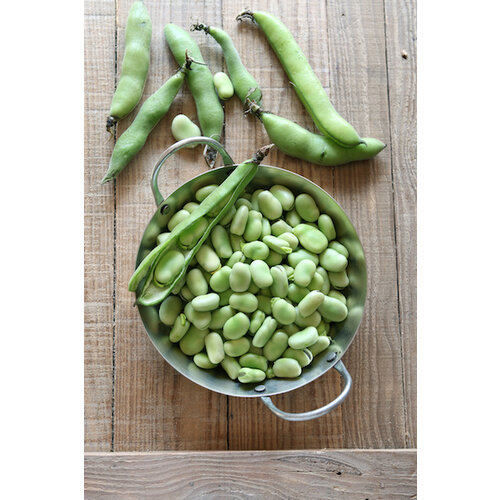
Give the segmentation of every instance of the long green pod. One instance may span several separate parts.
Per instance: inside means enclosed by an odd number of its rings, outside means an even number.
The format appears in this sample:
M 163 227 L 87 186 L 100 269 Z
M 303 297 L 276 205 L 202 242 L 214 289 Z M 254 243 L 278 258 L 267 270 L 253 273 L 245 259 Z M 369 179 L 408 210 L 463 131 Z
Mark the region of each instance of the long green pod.
M 209 68 L 204 64 L 200 64 L 193 67 L 187 76 L 188 85 L 194 99 L 196 107 L 198 119 L 200 125 L 204 136 L 207 136 L 219 141 L 221 137 L 224 121 L 224 110 L 216 93 L 213 81 L 213 77 Z M 167 24 L 164 29 L 165 37 L 168 45 L 179 65 L 183 64 L 186 50 L 194 60 L 205 63 L 198 46 L 188 32 L 179 27 L 174 24 Z M 211 148 L 207 147 L 204 154 L 207 164 L 212 168 L 215 164 L 217 153 Z
M 322 85 L 301 49 L 288 29 L 281 21 L 267 12 L 246 10 L 235 19 L 239 20 L 250 18 L 261 28 L 281 63 L 298 96 L 320 131 L 344 147 L 353 147 L 363 142 L 356 130 L 336 111 Z
M 145 283 L 137 300 L 140 305 L 154 305 L 165 299 L 182 279 L 187 271 L 190 262 L 209 235 L 212 229 L 231 208 L 239 196 L 257 172 L 258 166 L 268 153 L 272 145 L 259 149 L 253 158 L 240 164 L 224 182 L 195 208 L 188 218 L 179 223 L 164 242 L 151 251 L 139 265 L 129 281 L 129 290 L 134 292 L 145 277 Z M 214 211 L 217 210 L 217 214 L 212 220 L 194 247 L 187 252 L 182 270 L 174 281 L 167 287 L 160 287 L 154 280 L 155 267 L 162 255 L 177 243 L 180 236 L 191 229 L 199 219 Z M 226 203 L 221 207 L 221 201 Z
M 271 140 L 282 152 L 296 158 L 302 159 L 315 164 L 325 166 L 339 166 L 350 162 L 371 159 L 386 147 L 385 143 L 373 138 L 364 138 L 364 143 L 352 148 L 345 148 L 340 146 L 328 137 L 310 132 L 296 123 L 269 112 L 261 111 L 256 105 L 252 105 L 252 109 L 262 122 Z
M 149 135 L 154 128 L 169 110 L 174 99 L 178 93 L 184 81 L 187 72 L 190 67 L 192 61 L 188 56 L 186 61 L 179 70 L 171 77 L 152 95 L 144 102 L 131 125 L 123 132 L 116 142 L 110 161 L 107 172 L 101 183 L 102 184 L 115 178 L 128 164 L 133 158 L 143 147 Z
M 131 6 L 127 19 L 125 34 L 125 48 L 120 79 L 113 97 L 106 127 L 108 131 L 121 119 L 127 115 L 135 108 L 142 96 L 150 64 L 150 46 L 152 31 L 152 26 L 149 14 L 142 0 L 138 1 Z
M 219 28 L 200 23 L 192 26 L 192 30 L 203 31 L 207 34 L 211 35 L 221 47 L 223 52 L 228 72 L 236 93 L 243 104 L 247 106 L 247 98 L 255 102 L 260 106 L 262 98 L 262 93 L 258 84 L 254 77 L 248 71 L 243 64 L 239 54 L 231 39 L 227 33 Z

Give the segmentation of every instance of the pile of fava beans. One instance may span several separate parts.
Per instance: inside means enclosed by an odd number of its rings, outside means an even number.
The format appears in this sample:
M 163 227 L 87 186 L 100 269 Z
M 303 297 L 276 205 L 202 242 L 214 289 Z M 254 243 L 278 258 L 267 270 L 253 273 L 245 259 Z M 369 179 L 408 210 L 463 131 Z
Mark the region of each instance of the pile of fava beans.
M 211 370 L 220 366 L 231 379 L 244 383 L 258 383 L 269 377 L 294 378 L 300 376 L 303 369 L 314 362 L 314 357 L 328 348 L 335 333 L 334 323 L 343 321 L 348 315 L 345 296 L 340 292 L 350 283 L 346 271 L 349 255 L 347 249 L 336 240 L 336 229 L 330 215 L 321 214 L 312 196 L 303 193 L 296 196 L 286 186 L 274 185 L 268 190 L 258 189 L 252 192 L 243 192 L 229 212 L 219 221 L 191 261 L 189 270 L 173 291 L 159 306 L 159 319 L 169 327 L 169 338 L 185 355 L 190 356 L 199 368 Z M 160 259 L 154 272 L 156 281 L 165 283 L 179 275 L 184 261 L 183 250 L 173 249 Z M 162 243 L 177 224 L 186 218 L 217 186 L 208 184 L 195 193 L 196 201 L 190 201 L 170 218 L 165 232 L 158 235 L 158 244 Z

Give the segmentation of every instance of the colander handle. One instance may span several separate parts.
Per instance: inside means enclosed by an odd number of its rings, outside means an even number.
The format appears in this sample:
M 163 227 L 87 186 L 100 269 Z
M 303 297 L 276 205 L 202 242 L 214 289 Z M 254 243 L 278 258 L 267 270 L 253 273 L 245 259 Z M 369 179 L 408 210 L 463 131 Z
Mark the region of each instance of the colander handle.
M 304 421 L 314 419 L 323 416 L 341 404 L 346 398 L 352 386 L 352 378 L 342 361 L 340 359 L 334 367 L 337 370 L 344 380 L 344 386 L 341 393 L 336 399 L 324 406 L 308 412 L 298 413 L 290 413 L 279 409 L 275 406 L 270 397 L 262 395 L 261 400 L 274 414 L 283 419 L 290 421 Z
M 235 165 L 232 159 L 225 149 L 224 146 L 217 141 L 211 138 L 202 136 L 199 136 L 181 140 L 175 143 L 165 150 L 154 167 L 151 182 L 151 186 L 156 204 L 160 206 L 164 200 L 163 196 L 160 192 L 158 186 L 158 175 L 163 165 L 168 158 L 178 151 L 192 144 L 204 144 L 209 145 L 221 154 L 225 166 Z

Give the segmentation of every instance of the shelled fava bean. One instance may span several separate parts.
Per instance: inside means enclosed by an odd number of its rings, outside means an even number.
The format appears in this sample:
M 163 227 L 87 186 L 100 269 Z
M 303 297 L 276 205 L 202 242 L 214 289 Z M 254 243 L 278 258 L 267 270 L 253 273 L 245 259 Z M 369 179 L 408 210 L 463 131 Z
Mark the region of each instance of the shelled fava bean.
M 349 254 L 345 246 L 335 240 L 337 234 L 334 222 L 329 215 L 321 213 L 314 199 L 305 192 L 296 196 L 285 186 L 275 185 L 268 190 L 260 189 L 245 193 L 236 201 L 234 208 L 215 226 L 193 260 L 191 269 L 159 307 L 159 319 L 170 328 L 169 337 L 200 368 L 210 370 L 220 366 L 231 379 L 243 383 L 257 383 L 271 377 L 296 378 L 314 362 L 313 358 L 328 348 L 335 332 L 332 323 L 344 321 L 348 315 L 347 300 L 341 291 L 349 285 L 347 270 Z M 156 279 L 170 283 L 180 270 L 189 240 L 178 242 L 185 247 L 170 251 L 167 267 L 158 266 Z M 165 236 L 197 206 L 193 199 L 172 215 L 165 229 Z M 194 197 L 198 203 L 209 195 L 216 186 L 209 185 L 197 190 Z

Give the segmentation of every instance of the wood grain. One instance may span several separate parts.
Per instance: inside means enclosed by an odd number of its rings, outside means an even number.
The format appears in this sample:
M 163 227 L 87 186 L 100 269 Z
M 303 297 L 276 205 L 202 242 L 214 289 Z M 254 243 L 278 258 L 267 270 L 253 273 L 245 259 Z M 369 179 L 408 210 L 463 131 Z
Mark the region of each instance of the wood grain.
M 161 152 L 174 142 L 170 132 L 170 124 L 174 115 L 181 112 L 189 116 L 195 117 L 194 102 L 184 86 L 166 118 L 161 121 L 141 152 L 117 179 L 116 228 L 116 360 L 114 446 L 115 451 L 133 450 L 138 451 L 172 449 L 225 449 L 227 445 L 226 434 L 226 397 L 206 390 L 194 384 L 174 371 L 155 350 L 146 334 L 137 311 L 133 306 L 134 296 L 127 289 L 128 281 L 134 269 L 136 252 L 145 227 L 156 209 L 149 184 L 152 169 Z M 163 29 L 168 22 L 173 22 L 182 27 L 188 27 L 194 12 L 222 12 L 218 2 L 205 2 L 203 7 L 195 7 L 196 2 L 149 2 L 148 7 L 153 25 L 151 68 L 143 99 L 147 99 L 178 67 L 164 40 Z M 160 188 L 165 193 L 169 193 L 195 175 L 206 169 L 198 149 L 193 151 L 185 151 L 168 161 L 161 177 Z M 118 61 L 122 59 L 126 16 L 132 0 L 119 4 L 118 19 Z M 221 57 L 212 57 L 208 52 L 206 61 L 213 70 L 222 67 Z M 191 425 L 184 415 L 189 415 L 197 424 Z M 124 130 L 132 116 L 120 128 Z
M 85 224 L 84 228 L 85 254 L 84 268 L 85 292 L 84 326 L 85 338 L 84 392 L 85 402 L 85 446 L 87 451 L 111 451 L 112 438 L 113 345 L 113 285 L 114 265 L 113 261 L 114 231 L 114 194 L 112 189 L 103 190 L 99 183 L 108 163 L 113 144 L 107 141 L 105 123 L 114 87 L 114 24 L 115 16 L 114 1 L 86 2 L 85 45 L 85 173 L 84 197 Z
M 402 384 L 401 352 L 397 298 L 397 281 L 390 154 L 385 150 L 373 160 L 334 168 L 334 195 L 351 219 L 358 232 L 366 254 L 368 274 L 368 293 L 364 317 L 357 337 L 346 354 L 345 363 L 354 378 L 353 390 L 342 407 L 343 417 L 344 446 L 355 448 L 401 448 L 405 446 L 404 402 Z M 342 114 L 356 127 L 362 136 L 376 137 L 389 144 L 390 135 L 385 52 L 384 13 L 383 1 L 364 0 L 359 2 L 333 2 L 328 10 L 328 38 L 330 42 L 331 96 Z
M 116 182 L 100 186 L 114 143 L 108 140 L 103 125 L 121 68 L 126 17 L 133 0 L 86 0 L 85 109 L 86 113 L 85 214 L 85 443 L 87 451 L 212 450 L 248 450 L 342 448 L 408 448 L 416 445 L 416 341 L 415 228 L 415 4 L 413 0 L 309 1 L 256 0 L 250 7 L 277 14 L 292 31 L 339 112 L 355 126 L 362 135 L 377 137 L 389 145 L 375 160 L 337 168 L 317 167 L 273 150 L 265 162 L 303 174 L 332 194 L 341 203 L 357 229 L 367 254 L 369 286 L 365 316 L 357 336 L 343 360 L 354 378 L 353 390 L 341 408 L 313 422 L 292 423 L 279 420 L 256 399 L 227 398 L 193 384 L 168 366 L 150 343 L 127 287 L 143 232 L 156 209 L 149 185 L 153 166 L 163 150 L 174 142 L 169 126 L 175 114 L 182 113 L 197 121 L 194 101 L 185 85 L 166 116 L 158 125 L 139 154 L 121 174 Z M 178 68 L 164 41 L 163 26 L 170 21 L 186 29 L 198 21 L 221 27 L 230 34 L 247 68 L 262 86 L 264 108 L 295 121 L 311 130 L 315 129 L 262 32 L 255 25 L 235 22 L 236 15 L 249 5 L 245 2 L 217 0 L 164 2 L 146 1 L 153 25 L 150 71 L 141 104 Z M 235 98 L 225 103 L 226 125 L 223 141 L 236 162 L 247 158 L 269 140 L 259 121 L 242 113 L 241 103 Z M 288 411 L 303 411 L 323 405 L 341 391 L 340 377 L 334 370 L 304 388 L 275 398 L 276 405 Z M 199 148 L 180 152 L 169 160 L 160 176 L 160 188 L 166 195 L 206 168 Z M 221 50 L 212 38 L 198 32 L 192 33 L 213 73 L 224 68 Z M 118 135 L 132 122 L 137 110 L 119 124 Z M 403 49 L 409 57 L 400 57 Z
M 386 0 L 387 48 L 388 82 L 390 105 L 391 141 L 391 154 L 393 177 L 396 247 L 398 268 L 398 290 L 400 325 L 406 411 L 406 446 L 415 448 L 417 441 L 417 337 L 416 324 L 417 298 L 416 294 L 417 286 L 416 238 L 417 234 L 416 215 L 416 195 L 417 188 L 416 169 L 416 6 L 414 2 L 406 0 Z
M 228 452 L 197 453 L 189 452 L 87 454 L 85 458 L 85 498 L 89 500 L 96 499 L 115 499 L 170 498 L 178 500 L 185 499 L 302 499 L 306 498 L 323 499 L 337 498 L 357 500 L 396 500 L 416 498 L 416 452 L 412 450 L 345 450 L 337 451 L 316 450 L 312 451 Z

